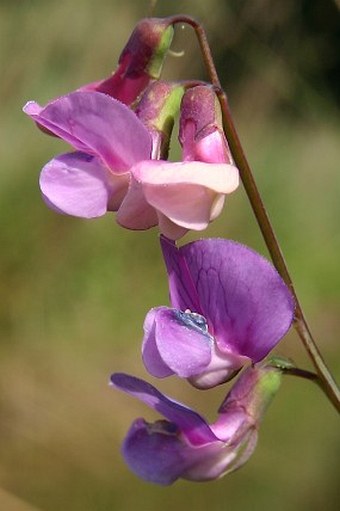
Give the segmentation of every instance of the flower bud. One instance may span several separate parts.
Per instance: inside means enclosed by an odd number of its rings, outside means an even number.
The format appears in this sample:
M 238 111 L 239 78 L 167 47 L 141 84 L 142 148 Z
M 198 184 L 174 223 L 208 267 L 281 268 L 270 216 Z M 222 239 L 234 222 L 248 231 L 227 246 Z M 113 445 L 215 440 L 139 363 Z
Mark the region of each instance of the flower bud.
M 119 59 L 119 64 L 117 68 L 108 78 L 86 84 L 78 88 L 77 91 L 84 92 L 92 91 L 106 94 L 118 100 L 127 105 L 133 104 L 152 80 L 159 78 L 163 65 L 164 59 L 172 41 L 174 30 L 170 18 L 161 19 L 155 18 L 147 18 L 140 21 L 133 31 Z M 37 123 L 38 127 L 47 134 L 57 136 L 47 127 Z M 57 100 L 55 99 L 46 104 L 47 106 Z
M 133 31 L 125 47 L 120 56 L 118 68 L 108 79 L 83 86 L 82 90 L 93 90 L 108 94 L 128 105 L 134 102 L 140 94 L 147 86 L 152 79 L 158 79 L 160 76 L 165 56 L 171 44 L 173 36 L 174 30 L 168 19 L 147 18 L 140 21 Z
M 181 105 L 180 128 L 179 138 L 183 149 L 183 159 L 188 161 L 200 161 L 208 163 L 225 163 L 232 164 L 233 162 L 229 147 L 223 131 L 221 108 L 216 94 L 210 85 L 199 85 L 187 90 L 183 97 Z
M 151 83 L 142 96 L 140 101 L 136 107 L 135 112 L 139 118 L 147 128 L 151 134 L 153 141 L 153 150 L 152 159 L 167 159 L 170 140 L 175 118 L 180 106 L 180 102 L 184 92 L 184 85 L 177 82 L 156 81 Z
M 140 21 L 132 33 L 119 59 L 119 65 L 117 70 L 111 77 L 95 86 L 95 90 L 106 93 L 120 100 L 126 104 L 131 104 L 147 86 L 151 79 L 159 79 L 165 56 L 171 44 L 173 36 L 174 30 L 168 19 L 147 18 Z

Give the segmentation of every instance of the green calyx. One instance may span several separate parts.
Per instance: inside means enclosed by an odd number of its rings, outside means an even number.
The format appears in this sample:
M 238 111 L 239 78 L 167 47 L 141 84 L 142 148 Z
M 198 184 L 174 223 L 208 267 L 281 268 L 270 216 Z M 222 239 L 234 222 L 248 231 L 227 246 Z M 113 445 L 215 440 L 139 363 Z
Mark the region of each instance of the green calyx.
M 157 79 L 160 77 L 165 57 L 171 45 L 174 33 L 174 29 L 172 25 L 169 25 L 164 31 L 162 26 L 159 27 L 162 32 L 158 46 L 154 50 L 153 55 L 149 62 L 146 70 L 148 74 L 151 78 Z
M 266 408 L 276 394 L 279 389 L 282 379 L 282 372 L 278 369 L 272 368 L 264 372 L 261 377 L 258 384 L 258 392 L 264 408 Z
M 261 421 L 263 415 L 277 393 L 280 387 L 282 379 L 282 370 L 275 366 L 267 363 L 267 364 L 256 369 L 256 377 L 253 383 L 253 388 L 250 394 L 247 409 L 256 421 Z
M 172 89 L 168 94 L 164 100 L 162 107 L 159 111 L 159 115 L 154 120 L 154 126 L 157 130 L 162 132 L 166 134 L 170 133 L 173 127 L 175 118 L 179 110 L 182 97 L 184 93 L 184 87 L 180 85 L 175 85 Z

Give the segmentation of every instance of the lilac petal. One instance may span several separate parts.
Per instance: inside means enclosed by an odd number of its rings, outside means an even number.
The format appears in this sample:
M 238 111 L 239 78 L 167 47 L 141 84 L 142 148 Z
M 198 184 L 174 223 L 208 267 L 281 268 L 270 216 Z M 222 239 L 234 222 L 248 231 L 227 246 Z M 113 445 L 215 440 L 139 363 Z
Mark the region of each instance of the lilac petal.
M 220 239 L 207 239 L 188 244 L 179 249 L 179 256 L 184 258 L 189 270 L 191 278 L 199 296 L 202 313 L 207 319 L 210 333 L 215 336 L 220 351 L 232 351 L 249 357 L 255 362 L 264 358 L 289 329 L 293 318 L 294 302 L 291 293 L 275 269 L 266 259 L 247 247 L 232 241 Z M 186 283 L 173 264 L 174 275 L 171 286 L 179 286 L 178 295 L 184 294 L 182 289 Z
M 155 339 L 159 353 L 161 358 L 168 367 L 180 377 L 187 378 L 201 373 L 210 364 L 213 340 L 207 331 L 205 319 L 201 316 L 197 314 L 188 313 L 173 309 L 161 307 L 155 315 Z
M 39 129 L 46 134 L 59 137 L 71 144 L 75 148 L 83 152 L 89 152 L 89 147 L 71 133 L 70 130 L 66 130 L 61 127 L 61 125 L 58 125 L 50 120 L 44 114 L 49 105 L 54 105 L 62 98 L 56 98 L 56 99 L 47 104 L 45 107 L 41 107 L 39 104 L 34 101 L 29 101 L 25 104 L 23 108 L 23 112 L 29 116 L 36 122 Z
M 153 425 L 148 424 L 142 419 L 137 419 L 132 425 L 123 444 L 123 456 L 131 470 L 140 477 L 146 480 L 157 484 L 168 485 L 176 481 L 181 475 L 186 465 L 184 454 L 188 449 L 177 436 L 177 429 L 175 425 L 164 421 L 159 427 L 157 432 L 157 423 Z M 169 431 L 165 431 L 166 426 Z
M 150 374 L 159 378 L 163 378 L 174 374 L 174 371 L 169 368 L 164 362 L 160 355 L 156 342 L 155 333 L 156 328 L 155 317 L 157 312 L 161 307 L 149 310 L 144 322 L 144 335 L 142 347 L 142 355 L 144 364 Z
M 50 161 L 43 169 L 40 176 L 40 187 L 44 198 L 48 206 L 59 212 L 79 217 L 92 218 L 104 215 L 108 208 L 109 202 L 122 195 L 128 187 L 128 175 L 113 176 L 101 163 L 99 159 L 90 155 L 80 152 L 62 154 Z
M 165 421 L 158 421 L 152 424 L 148 424 L 142 419 L 137 419 L 132 425 L 124 442 L 123 449 L 124 458 L 131 469 L 139 476 L 148 481 L 164 485 L 172 484 L 179 478 L 195 481 L 207 481 L 219 478 L 226 474 L 234 471 L 244 464 L 251 456 L 256 446 L 257 438 L 257 430 L 244 413 L 240 413 L 237 417 L 230 413 L 230 425 L 227 416 L 224 420 L 225 424 L 217 428 L 225 440 L 216 439 L 203 445 L 194 446 L 187 442 L 176 425 Z
M 78 91 L 57 99 L 43 108 L 31 101 L 25 105 L 24 112 L 31 116 L 35 121 L 73 145 L 76 149 L 100 156 L 107 165 L 117 173 L 126 171 L 136 162 L 150 158 L 151 150 L 151 136 L 137 116 L 125 105 L 105 94 L 88 91 L 80 92 Z
M 185 442 L 175 424 L 164 421 L 159 421 L 149 425 L 142 419 L 137 419 L 132 425 L 123 444 L 123 455 L 131 470 L 144 479 L 157 484 L 168 485 L 181 478 L 193 481 L 205 481 L 217 479 L 229 471 L 233 471 L 250 457 L 252 450 L 248 448 L 248 440 L 240 441 L 240 445 L 227 445 L 223 442 L 216 440 L 200 446 L 195 447 Z M 242 444 L 244 444 L 246 456 L 243 455 Z
M 145 403 L 150 407 L 156 410 L 171 422 L 177 425 L 190 441 L 194 445 L 201 445 L 218 439 L 212 432 L 204 418 L 194 411 L 180 403 L 173 400 L 164 395 L 151 385 L 143 380 L 137 378 L 123 373 L 116 373 L 111 376 L 111 383 L 117 388 L 139 399 Z

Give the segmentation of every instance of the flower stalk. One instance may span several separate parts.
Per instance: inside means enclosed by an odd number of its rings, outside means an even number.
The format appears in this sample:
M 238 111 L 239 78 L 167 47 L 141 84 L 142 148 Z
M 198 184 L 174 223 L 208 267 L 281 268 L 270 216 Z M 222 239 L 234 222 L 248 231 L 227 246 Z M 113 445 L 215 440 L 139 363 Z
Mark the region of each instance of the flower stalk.
M 323 390 L 336 409 L 340 412 L 340 390 L 325 362 L 315 341 L 309 327 L 295 289 L 285 260 L 277 238 L 254 178 L 253 174 L 242 147 L 231 113 L 227 97 L 222 89 L 205 31 L 201 24 L 189 16 L 180 15 L 172 17 L 172 23 L 186 23 L 193 28 L 197 37 L 211 83 L 216 87 L 221 106 L 223 121 L 223 125 L 235 163 L 239 170 L 241 179 L 251 205 L 254 214 L 273 262 L 277 270 L 290 289 L 295 299 L 295 316 L 293 324 L 315 368 Z

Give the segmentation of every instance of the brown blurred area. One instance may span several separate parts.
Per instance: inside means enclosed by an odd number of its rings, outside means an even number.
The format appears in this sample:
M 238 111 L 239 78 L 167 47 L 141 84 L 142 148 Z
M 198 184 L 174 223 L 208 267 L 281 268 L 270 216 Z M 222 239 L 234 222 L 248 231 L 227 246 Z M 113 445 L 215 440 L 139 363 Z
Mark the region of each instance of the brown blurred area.
M 128 471 L 120 455 L 120 445 L 132 420 L 138 416 L 155 417 L 144 406 L 108 387 L 109 375 L 116 370 L 132 373 L 153 381 L 160 389 L 212 419 L 226 391 L 225 387 L 202 393 L 175 379 L 157 382 L 147 376 L 140 358 L 143 319 L 150 307 L 168 303 L 167 282 L 159 250 L 156 230 L 144 233 L 126 232 L 116 226 L 113 215 L 92 222 L 60 216 L 45 208 L 37 184 L 40 168 L 54 155 L 65 151 L 65 144 L 39 132 L 20 110 L 28 99 L 44 102 L 109 74 L 137 20 L 149 14 L 149 1 L 89 0 L 1 0 L 0 5 L 0 52 L 1 72 L 0 273 L 1 291 L 0 314 L 0 511 L 127 511 L 136 508 L 147 511 L 224 509 L 294 511 L 336 511 L 339 500 L 339 428 L 336 413 L 318 388 L 309 382 L 286 379 L 263 424 L 257 450 L 248 464 L 236 473 L 213 483 L 197 484 L 181 481 L 165 489 L 142 482 Z M 340 378 L 340 314 L 340 230 L 340 154 L 339 133 L 340 27 L 338 2 L 329 0 L 228 0 L 158 0 L 152 15 L 160 17 L 182 12 L 201 20 L 206 29 L 220 77 L 227 93 L 239 132 L 322 353 L 336 377 Z M 266 254 L 265 248 L 242 189 L 229 198 L 224 213 L 203 236 L 224 236 L 241 241 Z M 166 79 L 207 78 L 192 30 L 178 27 L 172 49 L 186 52 L 182 57 L 168 56 L 164 72 Z M 312 368 L 296 334 L 292 330 L 275 351 L 293 358 L 300 367 Z

